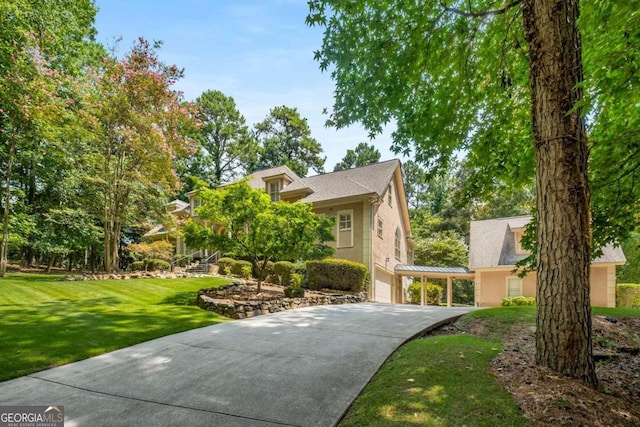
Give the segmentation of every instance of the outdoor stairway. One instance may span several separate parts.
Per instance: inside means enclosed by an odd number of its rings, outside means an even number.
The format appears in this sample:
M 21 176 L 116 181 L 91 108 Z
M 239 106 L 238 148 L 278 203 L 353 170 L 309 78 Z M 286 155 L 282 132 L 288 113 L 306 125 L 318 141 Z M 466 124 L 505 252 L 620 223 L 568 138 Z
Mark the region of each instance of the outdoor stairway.
M 205 263 L 195 262 L 197 263 L 192 263 L 185 271 L 188 273 L 207 273 L 207 264 Z

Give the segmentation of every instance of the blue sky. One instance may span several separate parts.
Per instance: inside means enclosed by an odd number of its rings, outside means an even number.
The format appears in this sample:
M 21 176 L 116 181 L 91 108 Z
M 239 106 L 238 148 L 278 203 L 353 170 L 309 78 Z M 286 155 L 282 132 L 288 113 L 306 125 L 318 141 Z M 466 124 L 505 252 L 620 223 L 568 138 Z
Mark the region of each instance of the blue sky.
M 321 114 L 324 107 L 332 107 L 334 86 L 328 73 L 322 73 L 313 58 L 313 51 L 320 48 L 322 37 L 322 29 L 307 27 L 304 22 L 308 11 L 306 0 L 176 0 L 172 1 L 128 0 L 96 0 L 99 10 L 96 21 L 99 41 L 111 47 L 120 36 L 119 53 L 128 50 L 137 37 L 142 36 L 150 40 L 162 40 L 164 44 L 160 52 L 161 60 L 185 68 L 185 78 L 176 85 L 176 89 L 183 91 L 186 99 L 193 100 L 206 90 L 219 90 L 233 98 L 250 126 L 264 119 L 271 108 L 280 105 L 295 107 L 308 121 L 313 135 L 323 146 L 327 159 L 324 169 L 331 171 L 349 149 L 353 149 L 360 142 L 373 143 L 382 152 L 382 161 L 396 157 L 388 150 L 391 144 L 390 131 L 371 141 L 360 125 L 337 131 L 323 126 L 327 116 Z

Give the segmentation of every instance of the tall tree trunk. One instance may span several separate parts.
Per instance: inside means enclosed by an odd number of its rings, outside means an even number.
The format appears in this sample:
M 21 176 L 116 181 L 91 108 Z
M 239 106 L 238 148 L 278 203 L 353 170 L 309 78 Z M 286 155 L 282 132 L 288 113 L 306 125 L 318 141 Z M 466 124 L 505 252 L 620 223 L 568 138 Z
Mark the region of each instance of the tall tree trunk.
M 5 277 L 8 260 L 9 219 L 11 196 L 11 180 L 13 163 L 16 149 L 16 133 L 12 132 L 6 172 L 4 191 L 3 227 L 2 228 L 2 239 L 0 243 L 0 277 Z
M 52 253 L 50 257 L 48 265 L 46 271 L 46 273 L 50 273 L 53 266 L 58 258 L 58 254 L 54 253 Z
M 584 121 L 575 105 L 582 97 L 582 90 L 575 85 L 583 81 L 580 35 L 576 23 L 579 13 L 578 0 L 525 0 L 523 4 L 524 23 L 529 45 L 530 65 L 530 83 L 532 94 L 532 114 L 536 152 L 537 211 L 537 302 L 536 363 L 577 379 L 593 387 L 598 385 L 591 346 L 590 267 L 591 239 L 587 167 L 588 151 Z

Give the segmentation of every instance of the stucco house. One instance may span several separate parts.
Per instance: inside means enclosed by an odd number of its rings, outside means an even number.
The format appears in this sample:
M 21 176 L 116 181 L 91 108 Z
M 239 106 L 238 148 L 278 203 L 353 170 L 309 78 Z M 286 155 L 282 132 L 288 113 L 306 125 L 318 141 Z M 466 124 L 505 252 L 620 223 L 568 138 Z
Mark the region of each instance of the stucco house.
M 334 242 L 329 243 L 335 250 L 335 257 L 361 262 L 369 268 L 371 283 L 369 299 L 381 302 L 402 302 L 407 279 L 394 274 L 395 265 L 412 265 L 414 245 L 405 193 L 401 164 L 399 160 L 391 160 L 366 166 L 301 178 L 285 165 L 252 173 L 248 178 L 249 186 L 266 191 L 274 202 L 302 202 L 311 203 L 316 214 L 335 217 Z M 174 201 L 170 209 L 177 214 L 195 217 L 199 201 L 195 192 L 190 192 L 189 203 Z M 175 241 L 177 255 L 193 253 L 198 249 L 186 247 L 179 235 Z M 167 232 L 163 229 L 153 230 L 145 235 L 146 240 L 155 239 L 158 232 Z M 208 255 L 203 250 L 201 256 Z
M 474 275 L 476 307 L 499 306 L 506 296 L 536 296 L 536 273 L 532 272 L 523 278 L 514 273 L 515 264 L 529 254 L 522 248 L 521 239 L 527 225 L 531 220 L 532 216 L 522 216 L 476 221 L 472 221 L 470 226 L 469 269 Z M 592 261 L 591 272 L 591 288 L 590 297 L 592 306 L 615 307 L 616 275 L 616 266 L 625 264 L 626 260 L 621 248 L 609 245 L 603 248 L 603 255 Z

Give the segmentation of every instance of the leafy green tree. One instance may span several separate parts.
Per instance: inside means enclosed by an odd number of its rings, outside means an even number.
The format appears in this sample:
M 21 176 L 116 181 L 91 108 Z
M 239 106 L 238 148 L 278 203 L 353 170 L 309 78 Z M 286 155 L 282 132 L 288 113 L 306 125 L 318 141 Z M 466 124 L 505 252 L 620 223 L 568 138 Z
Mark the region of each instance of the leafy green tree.
M 312 212 L 310 204 L 300 203 L 272 203 L 269 196 L 263 191 L 251 188 L 245 181 L 215 190 L 202 190 L 198 194 L 202 203 L 197 211 L 199 218 L 207 224 L 216 224 L 222 232 L 215 232 L 211 227 L 191 220 L 185 228 L 185 242 L 191 247 L 201 247 L 214 248 L 243 255 L 249 257 L 255 265 L 258 277 L 258 294 L 261 289 L 261 281 L 270 261 L 305 259 L 319 246 L 326 247 L 325 242 L 333 240 L 331 220 L 317 215 Z
M 16 227 L 11 231 L 10 224 L 25 223 L 22 219 L 16 221 L 11 216 L 29 214 L 30 208 L 21 211 L 11 208 L 14 201 L 24 202 L 24 196 L 32 199 L 36 181 L 33 174 L 28 175 L 30 181 L 25 180 L 26 174 L 13 172 L 23 169 L 31 171 L 40 159 L 35 154 L 37 150 L 42 150 L 42 141 L 54 139 L 66 116 L 65 109 L 69 100 L 67 78 L 80 70 L 91 50 L 99 50 L 91 40 L 95 31 L 93 25 L 96 9 L 92 1 L 82 0 L 71 2 L 60 0 L 45 1 L 41 0 L 29 1 L 0 2 L 0 85 L 0 176 L 2 180 L 2 236 L 0 240 L 0 277 L 4 277 L 10 233 L 15 237 Z M 28 200 L 21 206 L 28 206 L 32 200 Z M 17 227 L 26 230 L 30 227 Z
M 165 196 L 164 191 L 175 192 L 179 183 L 173 171 L 174 161 L 189 152 L 189 136 L 193 131 L 194 124 L 191 106 L 182 101 L 179 93 L 169 88 L 183 75 L 175 65 L 169 66 L 159 60 L 156 53 L 160 43 L 151 44 L 141 37 L 121 61 L 110 58 L 104 58 L 104 67 L 95 73 L 92 97 L 85 101 L 88 108 L 87 121 L 94 134 L 91 156 L 95 159 L 90 176 L 90 182 L 95 192 L 96 205 L 100 207 L 104 232 L 104 254 L 105 270 L 109 273 L 118 269 L 121 231 L 123 227 L 140 217 L 149 205 Z
M 640 284 L 640 233 L 636 231 L 631 233 L 625 242 L 621 245 L 627 260 L 626 264 L 618 268 L 617 279 L 619 283 L 633 283 Z
M 196 177 L 205 181 L 212 187 L 229 182 L 242 175 L 247 165 L 254 161 L 257 154 L 257 143 L 250 133 L 244 118 L 237 109 L 234 99 L 225 95 L 221 92 L 208 90 L 202 93 L 196 100 L 196 115 L 201 125 L 197 134 L 197 152 L 181 161 L 181 175 L 184 181 L 187 176 Z M 188 188 L 188 192 L 195 188 Z
M 310 168 L 318 173 L 322 173 L 325 160 L 321 155 L 323 150 L 319 142 L 312 137 L 306 118 L 302 118 L 296 108 L 284 106 L 272 108 L 266 119 L 255 125 L 255 135 L 260 144 L 256 161 L 251 164 L 248 169 L 249 173 L 264 169 L 285 165 L 302 177 L 306 176 Z
M 537 196 L 537 346 L 536 363 L 596 386 L 597 382 L 591 344 L 591 322 L 589 306 L 589 277 L 591 253 L 587 134 L 584 118 L 582 46 L 578 24 L 579 2 L 575 0 L 548 2 L 541 0 L 517 0 L 507 3 L 489 1 L 411 3 L 395 1 L 362 1 L 345 3 L 328 0 L 311 0 L 307 23 L 325 27 L 322 49 L 316 53 L 321 69 L 330 69 L 336 84 L 334 109 L 330 123 L 340 127 L 359 121 L 373 134 L 380 133 L 386 123 L 395 119 L 394 148 L 399 151 L 415 150 L 416 161 L 429 165 L 448 165 L 461 147 L 469 150 L 469 163 L 479 183 L 488 187 L 496 177 L 506 182 L 524 182 L 529 180 L 535 164 Z M 556 236 L 567 236 L 561 243 Z
M 584 34 L 585 104 L 591 108 L 588 115 L 589 125 L 590 157 L 589 161 L 592 195 L 591 199 L 593 224 L 594 245 L 596 249 L 608 242 L 623 243 L 640 224 L 640 217 L 636 214 L 640 209 L 640 91 L 640 74 L 638 70 L 640 62 L 640 19 L 637 2 L 612 1 L 606 2 L 581 1 L 581 13 L 580 24 Z
M 58 256 L 71 256 L 76 253 L 82 251 L 87 251 L 92 246 L 100 242 L 101 236 L 101 229 L 94 224 L 94 219 L 85 210 L 79 209 L 74 209 L 65 208 L 61 209 L 53 209 L 44 215 L 44 220 L 38 230 L 37 239 L 34 244 L 37 249 L 50 255 L 47 273 L 52 268 Z M 70 270 L 73 264 L 70 260 L 69 264 Z
M 420 237 L 416 239 L 416 243 L 417 247 L 414 252 L 414 260 L 417 265 L 452 267 L 468 266 L 468 248 L 464 241 L 451 230 L 446 230 L 434 234 L 429 237 Z
M 403 166 L 405 189 L 408 205 L 411 210 L 420 210 L 425 205 L 424 195 L 427 191 L 427 180 L 428 182 L 427 174 L 422 167 L 412 160 L 404 162 Z
M 381 157 L 381 153 L 374 146 L 363 142 L 358 144 L 354 151 L 349 149 L 341 161 L 334 167 L 334 171 L 342 170 L 378 163 Z

